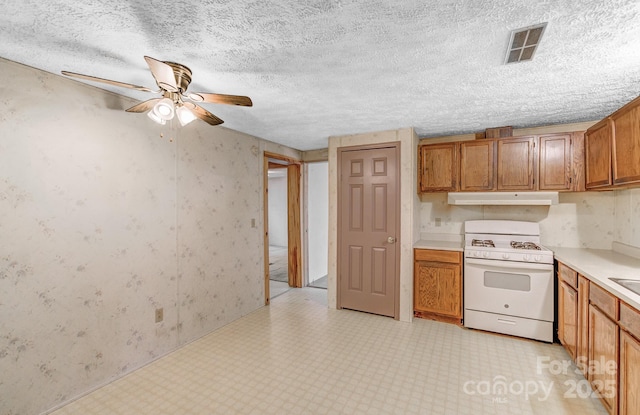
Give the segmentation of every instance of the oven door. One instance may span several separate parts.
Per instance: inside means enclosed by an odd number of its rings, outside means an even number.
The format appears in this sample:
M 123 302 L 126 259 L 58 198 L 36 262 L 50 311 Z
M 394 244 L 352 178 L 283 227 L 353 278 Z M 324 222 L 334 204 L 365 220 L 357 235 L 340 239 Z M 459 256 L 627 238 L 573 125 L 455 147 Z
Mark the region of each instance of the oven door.
M 539 320 L 554 321 L 554 307 L 553 264 L 526 263 L 507 261 L 475 259 L 469 258 L 464 261 L 464 309 L 472 310 Z

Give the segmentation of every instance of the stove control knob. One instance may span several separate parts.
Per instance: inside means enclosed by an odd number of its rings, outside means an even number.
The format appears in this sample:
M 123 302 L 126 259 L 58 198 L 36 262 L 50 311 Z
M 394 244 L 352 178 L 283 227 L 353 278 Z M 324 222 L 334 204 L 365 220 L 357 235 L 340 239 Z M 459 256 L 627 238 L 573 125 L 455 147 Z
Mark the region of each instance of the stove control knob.
M 507 259 L 509 258 L 509 254 L 507 253 L 503 253 L 502 256 L 503 259 Z
M 535 260 L 536 262 L 540 262 L 542 259 L 543 258 L 539 255 L 537 255 L 536 257 L 535 255 Z
M 480 256 L 480 252 L 479 251 L 475 251 L 474 253 L 473 251 L 473 255 L 474 257 L 478 257 Z
M 523 260 L 526 261 L 530 261 L 531 259 L 529 255 L 525 254 L 523 257 Z
M 483 252 L 482 255 L 484 258 L 489 258 L 490 254 L 489 252 Z

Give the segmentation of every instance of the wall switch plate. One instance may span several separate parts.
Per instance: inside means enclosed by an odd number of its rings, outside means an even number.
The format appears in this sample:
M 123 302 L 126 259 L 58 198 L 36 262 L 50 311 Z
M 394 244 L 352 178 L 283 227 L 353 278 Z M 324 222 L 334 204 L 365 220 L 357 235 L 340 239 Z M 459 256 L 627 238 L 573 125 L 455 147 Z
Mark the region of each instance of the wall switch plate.
M 158 323 L 163 321 L 163 308 L 159 308 L 155 310 L 155 322 Z
M 441 225 L 441 218 L 435 218 L 435 225 L 436 227 L 440 227 Z
M 252 218 L 251 221 L 251 227 L 254 228 L 256 227 L 256 222 L 255 218 Z

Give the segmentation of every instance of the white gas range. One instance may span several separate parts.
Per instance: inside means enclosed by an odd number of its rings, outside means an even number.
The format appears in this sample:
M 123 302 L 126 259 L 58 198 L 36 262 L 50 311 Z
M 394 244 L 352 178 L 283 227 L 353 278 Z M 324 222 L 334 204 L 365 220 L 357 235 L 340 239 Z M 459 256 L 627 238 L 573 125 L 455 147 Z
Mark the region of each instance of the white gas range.
M 479 329 L 535 339 L 549 342 L 553 341 L 554 305 L 553 252 L 540 245 L 539 223 L 516 221 L 490 220 L 465 221 L 464 276 L 464 327 Z

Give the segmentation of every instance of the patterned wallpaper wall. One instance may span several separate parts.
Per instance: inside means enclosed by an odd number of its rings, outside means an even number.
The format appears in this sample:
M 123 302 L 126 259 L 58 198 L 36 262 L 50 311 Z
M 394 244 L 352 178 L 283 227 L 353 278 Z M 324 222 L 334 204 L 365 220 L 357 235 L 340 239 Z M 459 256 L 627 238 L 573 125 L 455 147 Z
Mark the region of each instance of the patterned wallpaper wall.
M 136 102 L 98 89 L 4 60 L 0 60 L 0 189 L 0 414 L 38 414 L 99 386 L 264 305 L 262 218 L 262 150 L 299 157 L 296 151 L 220 127 L 197 122 L 173 132 L 154 123 L 145 116 L 122 111 Z M 164 322 L 154 322 L 154 310 L 164 308 Z

